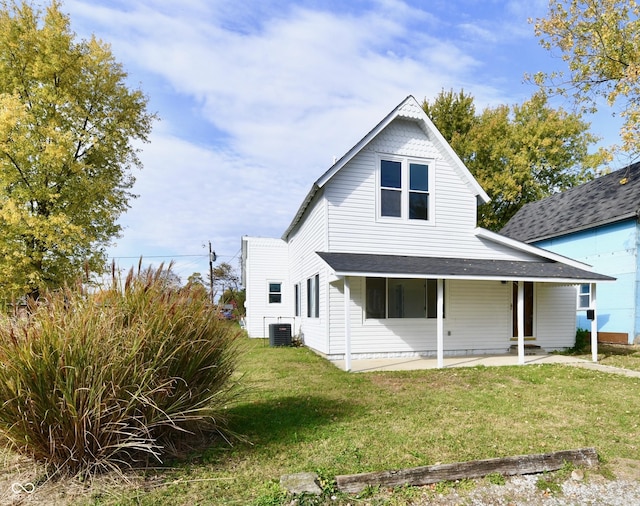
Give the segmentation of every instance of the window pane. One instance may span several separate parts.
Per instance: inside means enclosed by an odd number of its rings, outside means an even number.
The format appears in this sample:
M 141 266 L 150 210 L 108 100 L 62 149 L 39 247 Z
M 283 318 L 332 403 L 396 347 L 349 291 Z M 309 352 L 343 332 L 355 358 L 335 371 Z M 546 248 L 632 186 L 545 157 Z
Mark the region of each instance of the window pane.
M 426 291 L 424 279 L 388 279 L 388 310 L 389 318 L 424 318 L 426 315 Z
M 580 293 L 583 294 L 589 294 L 590 292 L 590 285 L 588 284 L 581 284 L 580 287 Z
M 269 296 L 269 303 L 281 303 L 281 294 L 279 293 L 270 293 Z
M 428 166 L 420 164 L 410 164 L 410 190 L 428 191 Z
M 401 217 L 401 192 L 394 190 L 384 190 L 384 188 L 381 192 L 381 216 Z
M 437 318 L 437 280 L 429 279 L 427 282 L 427 318 Z
M 409 193 L 409 218 L 412 219 L 428 220 L 428 194 L 422 193 Z
M 589 297 L 589 295 L 580 295 L 579 300 L 580 309 L 581 308 L 589 308 L 590 304 Z
M 388 188 L 401 188 L 401 162 L 384 160 L 381 160 L 381 186 Z
M 314 317 L 318 318 L 319 316 L 319 302 L 320 298 L 319 291 L 320 290 L 319 283 L 319 274 L 316 274 L 314 278 L 314 289 L 315 287 L 314 300 L 315 304 L 314 309 L 315 309 L 314 313 Z
M 280 292 L 281 290 L 281 284 L 279 283 L 270 283 L 269 286 L 269 292 Z
M 372 278 L 368 277 L 366 280 L 366 318 L 382 319 L 385 318 L 386 313 L 385 308 L 386 282 L 385 278 Z

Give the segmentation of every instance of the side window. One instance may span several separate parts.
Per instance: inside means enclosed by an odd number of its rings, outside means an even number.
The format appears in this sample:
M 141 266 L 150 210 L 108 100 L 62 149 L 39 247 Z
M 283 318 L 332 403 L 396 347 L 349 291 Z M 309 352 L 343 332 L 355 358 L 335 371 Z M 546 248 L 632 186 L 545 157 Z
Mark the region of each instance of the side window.
M 312 277 L 307 279 L 307 317 L 312 318 L 319 318 L 319 274 Z
M 300 283 L 296 283 L 294 286 L 295 302 L 295 307 L 294 309 L 296 318 L 297 317 L 299 317 L 301 313 L 301 309 L 300 290 Z
M 578 309 L 589 309 L 591 306 L 591 284 L 581 284 L 578 289 Z
M 268 299 L 270 304 L 277 303 L 281 303 L 282 301 L 281 283 L 270 282 L 268 287 L 269 289 Z

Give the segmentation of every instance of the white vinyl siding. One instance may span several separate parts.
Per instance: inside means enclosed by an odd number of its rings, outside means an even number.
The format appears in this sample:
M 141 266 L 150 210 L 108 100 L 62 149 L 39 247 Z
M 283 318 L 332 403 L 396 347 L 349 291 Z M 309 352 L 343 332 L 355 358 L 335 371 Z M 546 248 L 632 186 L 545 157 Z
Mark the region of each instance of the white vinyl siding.
M 576 326 L 576 319 L 566 317 L 570 315 L 575 315 L 576 309 L 575 286 L 546 283 L 538 283 L 535 290 L 536 319 L 535 323 L 536 335 L 536 344 L 548 351 L 571 347 L 575 344 Z
M 434 144 L 427 139 L 424 133 L 415 123 L 397 119 L 357 155 L 325 186 L 324 193 L 327 203 L 328 223 L 328 251 L 429 256 L 529 260 L 531 256 L 500 245 L 479 239 L 475 234 L 477 205 L 476 198 L 469 186 L 462 181 L 451 160 L 439 154 Z M 389 159 L 429 160 L 431 198 L 433 210 L 429 220 L 401 220 L 389 218 L 379 218 L 378 201 L 377 195 L 380 191 L 377 173 L 379 160 L 392 152 L 397 157 Z
M 326 202 L 321 193 L 310 205 L 306 218 L 297 229 L 292 232 L 289 242 L 291 259 L 290 272 L 291 280 L 295 283 L 301 283 L 302 314 L 300 320 L 300 332 L 306 345 L 322 353 L 328 353 L 329 343 L 327 296 L 327 284 L 326 279 L 327 265 L 317 256 L 316 251 L 327 251 L 327 225 Z M 309 317 L 307 311 L 308 291 L 307 280 L 315 275 L 319 276 L 317 299 L 318 317 Z
M 246 329 L 250 337 L 260 338 L 268 337 L 268 325 L 280 321 L 290 322 L 293 315 L 293 296 L 288 273 L 289 260 L 287 243 L 278 239 L 243 237 L 243 246 L 243 280 L 246 290 L 247 298 L 245 303 L 246 313 L 245 321 Z M 276 294 L 270 290 L 276 284 L 280 284 L 280 297 L 281 303 L 270 302 Z

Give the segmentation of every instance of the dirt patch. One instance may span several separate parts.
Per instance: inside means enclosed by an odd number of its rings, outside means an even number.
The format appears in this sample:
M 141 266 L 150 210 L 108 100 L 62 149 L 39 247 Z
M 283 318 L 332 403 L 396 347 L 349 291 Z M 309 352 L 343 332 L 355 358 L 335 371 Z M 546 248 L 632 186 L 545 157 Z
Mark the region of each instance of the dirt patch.
M 96 499 L 100 497 L 113 496 L 117 497 L 126 491 L 135 489 L 146 490 L 160 485 L 161 481 L 156 478 L 145 478 L 133 474 L 129 475 L 119 475 L 115 473 L 94 478 L 89 481 L 83 481 L 77 478 L 55 477 L 48 476 L 44 469 L 25 458 L 0 451 L 0 504 L 10 506 L 26 505 L 59 506 L 71 505 L 83 499 Z

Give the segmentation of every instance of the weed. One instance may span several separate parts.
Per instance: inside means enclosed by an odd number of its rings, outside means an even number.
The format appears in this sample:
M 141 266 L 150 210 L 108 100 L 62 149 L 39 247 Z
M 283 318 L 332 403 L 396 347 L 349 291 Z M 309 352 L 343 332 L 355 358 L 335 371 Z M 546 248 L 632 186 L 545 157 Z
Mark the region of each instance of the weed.
M 500 473 L 495 472 L 488 475 L 485 478 L 490 484 L 502 486 L 506 484 L 506 480 L 504 476 Z
M 542 492 L 554 495 L 560 494 L 562 490 L 561 484 L 558 481 L 557 477 L 552 474 L 548 473 L 543 473 L 543 475 L 537 479 L 536 484 L 536 488 Z

